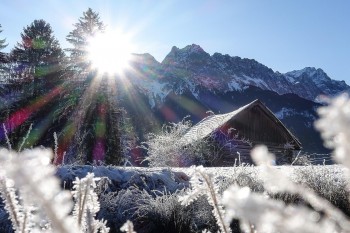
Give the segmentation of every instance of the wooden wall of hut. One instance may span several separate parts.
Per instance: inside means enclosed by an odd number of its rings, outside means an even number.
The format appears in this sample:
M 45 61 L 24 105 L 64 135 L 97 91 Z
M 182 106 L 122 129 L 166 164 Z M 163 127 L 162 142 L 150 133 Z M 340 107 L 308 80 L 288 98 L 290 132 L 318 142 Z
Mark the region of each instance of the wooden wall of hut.
M 272 143 L 276 145 L 283 145 L 286 143 L 293 141 L 293 139 L 283 130 L 279 126 L 271 117 L 264 112 L 260 106 L 255 106 L 249 111 L 245 111 L 238 115 L 233 119 L 229 121 L 225 128 L 232 128 L 236 129 L 239 134 L 252 142 L 256 144 L 263 144 Z

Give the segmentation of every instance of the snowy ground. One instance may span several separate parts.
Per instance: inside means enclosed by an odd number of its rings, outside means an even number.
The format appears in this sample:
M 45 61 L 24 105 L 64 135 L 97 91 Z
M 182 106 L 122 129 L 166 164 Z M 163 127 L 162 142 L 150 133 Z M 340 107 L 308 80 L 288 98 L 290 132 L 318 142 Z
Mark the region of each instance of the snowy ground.
M 130 167 L 96 166 L 77 166 L 67 165 L 58 168 L 57 175 L 62 181 L 62 186 L 66 189 L 72 189 L 72 183 L 76 177 L 83 178 L 90 172 L 101 178 L 97 185 L 96 191 L 100 204 L 100 210 L 96 218 L 106 220 L 112 232 L 119 232 L 120 227 L 129 219 L 133 222 L 138 233 L 156 232 L 202 232 L 205 228 L 213 232 L 218 232 L 217 224 L 212 214 L 212 208 L 208 203 L 207 199 L 203 196 L 188 206 L 182 206 L 178 200 L 178 196 L 184 194 L 184 189 L 189 187 L 191 168 L 152 168 Z M 350 216 L 349 191 L 347 187 L 347 180 L 344 174 L 345 169 L 337 164 L 329 166 L 284 166 L 276 167 L 294 181 L 307 186 L 342 210 L 346 215 Z M 304 202 L 298 196 L 285 193 L 273 194 L 265 193 L 260 167 L 239 166 L 240 167 L 216 167 L 206 168 L 206 172 L 212 174 L 215 182 L 219 187 L 219 194 L 233 184 L 250 187 L 252 191 L 264 193 L 274 199 L 278 199 L 288 203 L 302 204 Z M 0 232 L 13 232 L 7 215 L 0 203 Z M 237 222 L 231 222 L 232 232 L 240 232 Z
M 190 178 L 191 168 L 166 168 L 158 167 L 154 168 L 132 167 L 96 166 L 67 166 L 58 167 L 57 174 L 67 188 L 70 188 L 72 181 L 77 177 L 81 178 L 85 177 L 88 172 L 93 172 L 96 177 L 108 177 L 111 181 L 110 185 L 112 190 L 117 190 L 126 189 L 133 185 L 150 191 L 154 190 L 171 192 L 188 187 Z M 346 169 L 338 165 L 330 165 L 326 166 L 321 165 L 317 166 L 278 166 L 276 167 L 289 177 L 295 182 L 305 184 L 311 187 L 327 182 L 333 186 L 342 185 L 345 183 L 344 172 Z M 242 166 L 236 167 L 214 167 L 206 168 L 206 171 L 214 176 L 214 181 L 226 186 L 233 182 L 240 176 L 240 180 L 245 179 L 245 182 L 261 182 L 262 180 L 259 174 L 260 167 Z

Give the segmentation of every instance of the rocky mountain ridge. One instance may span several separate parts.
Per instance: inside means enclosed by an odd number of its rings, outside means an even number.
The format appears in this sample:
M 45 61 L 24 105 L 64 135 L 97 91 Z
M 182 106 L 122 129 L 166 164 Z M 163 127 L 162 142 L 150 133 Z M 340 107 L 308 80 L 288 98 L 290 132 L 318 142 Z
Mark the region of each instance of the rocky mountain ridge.
M 332 96 L 344 92 L 350 92 L 350 87 L 343 81 L 332 80 L 323 70 L 310 67 L 285 73 L 275 72 L 271 69 L 253 59 L 241 58 L 237 56 L 223 55 L 219 53 L 215 53 L 211 55 L 207 53 L 198 45 L 192 44 L 180 49 L 174 46 L 169 53 L 161 63 L 157 62 L 151 55 L 147 54 L 138 55 L 134 65 L 140 65 L 152 70 L 152 76 L 157 78 L 147 82 L 147 85 L 141 82 L 146 91 L 152 105 L 154 107 L 156 102 L 163 99 L 165 93 L 172 91 L 179 93 L 186 89 L 190 90 L 194 96 L 198 96 L 199 89 L 204 88 L 217 92 L 241 91 L 250 86 L 254 86 L 266 90 L 274 91 L 280 94 L 284 94 L 291 93 L 296 94 L 303 98 L 314 101 L 319 101 L 321 96 Z M 148 75 L 147 70 L 143 69 Z

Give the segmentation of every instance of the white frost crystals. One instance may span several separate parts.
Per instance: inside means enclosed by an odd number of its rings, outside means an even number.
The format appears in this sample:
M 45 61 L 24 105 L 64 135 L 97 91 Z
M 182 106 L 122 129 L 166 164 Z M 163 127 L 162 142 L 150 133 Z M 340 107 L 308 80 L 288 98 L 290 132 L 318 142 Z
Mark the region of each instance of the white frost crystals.
M 273 156 L 270 154 L 265 146 L 258 146 L 252 152 L 252 157 L 257 164 L 260 165 L 260 171 L 264 181 L 265 192 L 272 194 L 285 193 L 296 194 L 303 198 L 313 209 L 307 208 L 306 206 L 293 204 L 287 205 L 284 202 L 270 198 L 268 195 L 251 192 L 248 187 L 239 187 L 235 185 L 226 190 L 223 195 L 223 201 L 227 212 L 226 221 L 230 221 L 234 218 L 240 220 L 241 227 L 244 231 L 271 232 L 308 232 L 312 233 L 321 232 L 349 232 L 350 226 L 348 219 L 344 214 L 326 200 L 318 196 L 315 192 L 308 188 L 292 182 L 288 177 L 279 170 L 272 166 Z M 319 212 L 324 214 L 323 217 Z
M 229 226 L 229 222 L 224 220 L 224 212 L 223 207 L 221 203 L 221 198 L 219 198 L 218 189 L 212 180 L 212 174 L 205 172 L 203 166 L 197 166 L 199 167 L 192 166 L 192 171 L 190 183 L 191 184 L 191 188 L 186 195 L 178 197 L 181 204 L 186 206 L 190 204 L 200 196 L 205 194 L 207 196 L 208 202 L 213 208 L 213 214 L 221 231 L 225 233 L 232 232 Z
M 263 195 L 251 192 L 248 187 L 239 188 L 238 186 L 232 186 L 224 192 L 223 198 L 223 202 L 225 205 L 227 213 L 227 217 L 226 221 L 229 221 L 234 218 L 240 220 L 241 229 L 245 232 L 293 232 L 297 233 L 302 232 L 331 232 L 333 225 L 328 221 L 320 221 L 319 214 L 304 207 L 291 205 L 285 205 L 283 201 L 269 199 Z
M 51 164 L 52 154 L 51 150 L 39 149 L 25 150 L 19 153 L 5 149 L 0 149 L 0 190 L 1 196 L 5 203 L 5 207 L 9 214 L 15 232 L 58 232 L 62 233 L 79 232 L 99 232 L 109 232 L 105 222 L 98 221 L 93 218 L 99 209 L 99 205 L 97 200 L 97 196 L 93 191 L 96 179 L 90 174 L 85 178 L 76 180 L 73 194 L 76 200 L 83 200 L 84 204 L 77 201 L 73 213 L 74 217 L 69 215 L 73 205 L 71 192 L 61 189 L 59 180 L 55 175 L 55 167 Z M 84 224 L 78 224 L 79 216 Z
M 94 190 L 96 187 L 96 182 L 100 178 L 94 178 L 94 173 L 88 173 L 86 177 L 82 179 L 76 178 L 74 182 L 73 190 L 73 197 L 75 200 L 75 204 L 73 210 L 73 216 L 76 221 L 75 221 L 78 225 L 80 232 L 103 232 L 101 233 L 109 232 L 109 229 L 105 226 L 106 222 L 97 220 L 95 218 L 97 213 L 100 209 L 100 205 L 98 200 L 98 196 Z
M 123 232 L 130 233 L 136 233 L 134 230 L 134 228 L 133 223 L 129 220 L 128 219 L 126 223 L 124 223 L 124 225 L 119 229 Z
M 334 149 L 333 158 L 338 162 L 343 164 L 348 168 L 350 168 L 350 108 L 350 100 L 348 94 L 343 94 L 332 100 L 328 106 L 319 108 L 318 112 L 320 116 L 320 120 L 317 121 L 315 125 L 317 129 L 321 132 L 321 135 L 324 140 L 327 147 Z
M 0 178 L 2 187 L 1 192 L 2 197 L 9 196 L 9 198 L 4 198 L 6 207 L 9 211 L 14 230 L 23 232 L 46 231 L 67 233 L 74 229 L 74 225 L 72 219 L 68 215 L 72 206 L 71 196 L 68 191 L 62 191 L 59 184 L 59 180 L 54 175 L 55 169 L 50 163 L 52 153 L 48 150 L 39 149 L 25 150 L 21 153 L 17 153 L 4 149 L 0 149 Z M 18 196 L 14 191 L 19 190 Z

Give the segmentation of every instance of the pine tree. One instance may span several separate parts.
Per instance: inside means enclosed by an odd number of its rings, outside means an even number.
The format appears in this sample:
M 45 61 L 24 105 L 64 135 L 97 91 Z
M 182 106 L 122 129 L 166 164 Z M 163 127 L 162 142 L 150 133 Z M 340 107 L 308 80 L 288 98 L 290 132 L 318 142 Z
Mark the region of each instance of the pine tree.
M 0 59 L 0 63 L 6 63 L 7 61 L 6 54 L 2 52 L 1 51 L 2 50 L 6 47 L 7 47 L 8 44 L 6 44 L 6 39 L 0 39 Z M 2 29 L 1 29 L 2 27 L 0 23 L 0 33 L 2 33 Z
M 5 71 L 7 71 L 5 62 L 6 64 L 8 61 L 8 57 L 6 53 L 2 52 L 1 51 L 2 50 L 6 47 L 7 47 L 8 44 L 6 44 L 6 39 L 0 39 L 0 74 L 1 79 L 4 79 L 7 75 L 9 73 Z M 0 34 L 2 31 L 2 27 L 0 23 Z
M 33 124 L 33 133 L 38 131 L 39 124 L 36 122 L 41 122 L 45 120 L 50 123 L 52 113 L 57 102 L 58 97 L 61 84 L 61 78 L 63 71 L 65 55 L 53 33 L 51 26 L 43 20 L 34 20 L 31 24 L 24 28 L 21 34 L 21 39 L 12 50 L 10 54 L 11 88 L 18 90 L 18 101 L 12 104 L 10 114 L 19 114 L 20 109 L 30 108 L 35 102 L 41 106 L 31 110 L 22 123 L 14 128 L 9 136 L 15 147 L 19 146 L 23 137 L 25 137 L 29 127 Z M 40 136 L 33 138 L 31 146 L 40 145 L 48 145 L 47 138 L 45 138 L 46 129 L 42 130 Z
M 103 32 L 106 27 L 100 19 L 99 14 L 95 12 L 90 8 L 85 12 L 83 12 L 83 17 L 80 17 L 78 23 L 74 24 L 74 30 L 70 32 L 66 38 L 67 41 L 73 45 L 73 48 L 66 49 L 70 54 L 70 64 L 71 64 L 70 68 L 76 72 L 80 73 L 83 72 L 86 76 L 86 72 L 89 72 L 89 61 L 86 60 L 87 52 L 88 40 L 96 34 L 96 33 Z
M 34 96 L 44 91 L 43 88 L 46 88 L 46 84 L 50 88 L 52 88 L 57 80 L 58 73 L 62 68 L 65 55 L 62 49 L 61 49 L 58 41 L 53 34 L 53 31 L 49 23 L 48 23 L 43 20 L 35 20 L 30 25 L 26 27 L 21 35 L 21 40 L 11 52 L 11 56 L 12 60 L 22 67 L 20 75 L 28 78 L 33 84 L 33 88 Z
M 75 28 L 70 32 L 66 38 L 68 42 L 72 44 L 72 48 L 66 50 L 69 54 L 69 63 L 66 75 L 66 86 L 70 89 L 61 101 L 61 109 L 64 109 L 63 115 L 69 115 L 69 119 L 67 124 L 75 129 L 75 133 L 71 141 L 73 143 L 69 148 L 66 157 L 68 161 L 78 161 L 84 163 L 99 162 L 103 161 L 109 164 L 119 165 L 122 157 L 120 124 L 121 125 L 123 115 L 121 110 L 118 106 L 116 94 L 106 77 L 99 77 L 98 85 L 93 81 L 96 75 L 96 70 L 91 69 L 90 63 L 87 59 L 88 47 L 89 39 L 93 37 L 98 33 L 104 32 L 105 27 L 98 14 L 89 8 L 78 21 L 74 26 Z M 68 131 L 66 135 L 70 135 Z

